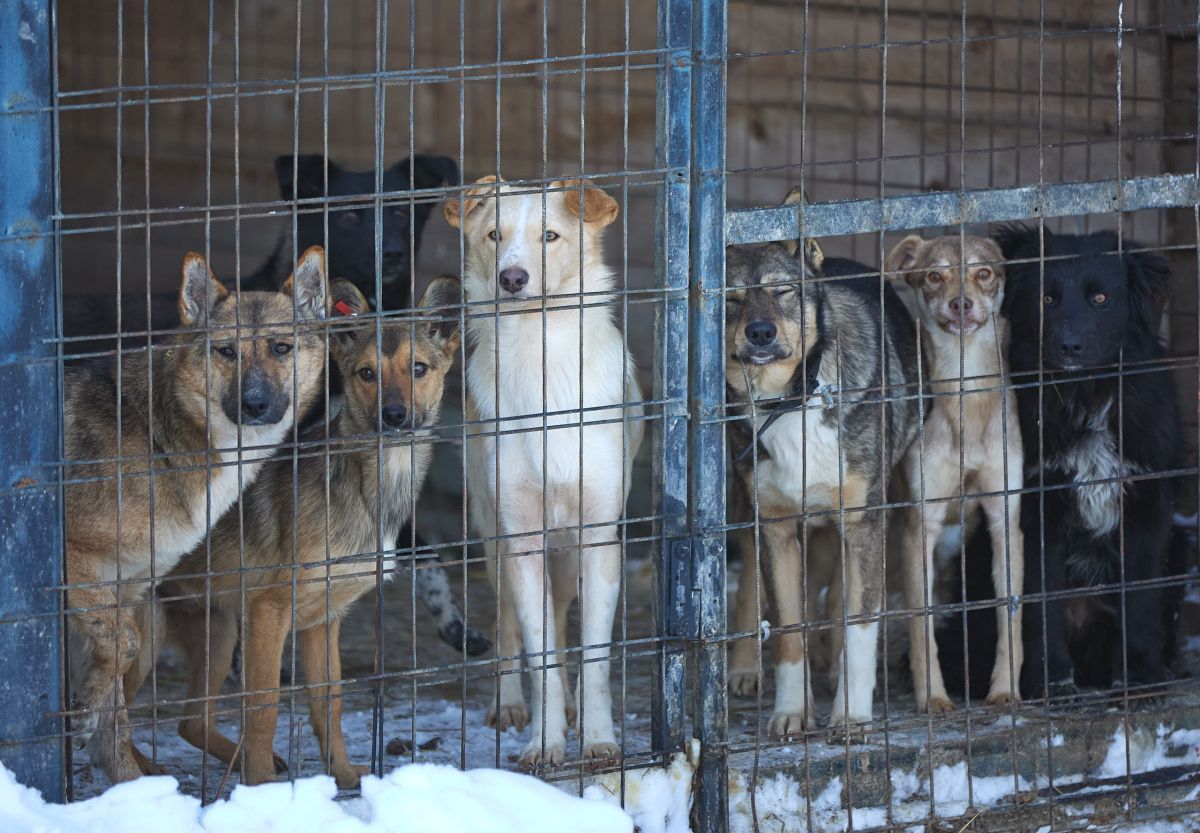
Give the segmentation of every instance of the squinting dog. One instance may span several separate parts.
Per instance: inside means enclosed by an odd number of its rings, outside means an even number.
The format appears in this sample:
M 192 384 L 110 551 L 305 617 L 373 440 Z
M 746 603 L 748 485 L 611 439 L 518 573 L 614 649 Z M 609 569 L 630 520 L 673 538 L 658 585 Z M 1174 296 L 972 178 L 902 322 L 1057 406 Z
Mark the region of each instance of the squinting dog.
M 744 507 L 758 504 L 759 538 L 768 598 L 779 627 L 794 627 L 805 622 L 801 579 L 805 558 L 846 565 L 841 580 L 848 603 L 846 615 L 853 618 L 838 652 L 837 687 L 830 724 L 838 733 L 870 720 L 876 677 L 878 618 L 883 606 L 886 520 L 884 512 L 890 472 L 909 446 L 917 428 L 915 332 L 907 310 L 889 286 L 883 287 L 884 306 L 877 278 L 821 279 L 823 254 L 811 239 L 800 246 L 774 243 L 759 248 L 730 246 L 726 251 L 725 347 L 728 408 L 740 418 L 728 426 L 736 480 Z M 791 735 L 814 727 L 811 681 L 803 632 L 792 630 L 781 634 L 775 647 L 776 699 L 768 730 L 774 735 Z M 833 553 L 813 552 L 815 540 L 798 541 L 797 518 L 805 537 L 811 527 L 832 524 L 841 532 L 843 547 Z M 796 188 L 786 199 L 790 203 L 801 196 Z M 873 271 L 856 264 L 859 274 Z
M 459 345 L 458 329 L 431 316 L 413 320 L 390 319 L 381 325 L 382 352 L 378 354 L 374 321 L 332 321 L 330 351 L 348 383 L 343 406 L 329 427 L 330 446 L 313 448 L 272 460 L 243 495 L 240 511 L 229 513 L 213 530 L 211 541 L 184 558 L 160 592 L 169 639 L 181 645 L 189 673 L 187 718 L 179 724 L 182 738 L 232 764 L 239 746 L 217 730 L 216 700 L 230 667 L 244 603 L 247 619 L 241 624 L 248 710 L 242 744 L 245 783 L 271 781 L 283 763 L 273 753 L 284 641 L 293 628 L 303 657 L 312 724 L 325 762 L 340 788 L 355 788 L 366 769 L 349 763 L 341 728 L 339 624 L 353 603 L 376 586 L 378 558 L 387 579 L 395 572 L 392 556 L 400 530 L 410 518 L 432 456 L 432 428 L 438 422 L 444 382 Z M 359 316 L 370 311 L 365 299 L 351 283 L 337 280 L 331 288 L 332 314 Z M 461 303 L 458 279 L 444 275 L 429 286 L 419 304 L 423 312 Z M 324 425 L 306 433 L 304 440 L 325 440 Z
M 474 349 L 467 366 L 468 419 L 484 421 L 468 442 L 469 498 L 473 524 L 481 537 L 503 536 L 486 544 L 500 606 L 500 654 L 514 658 L 523 646 L 533 674 L 533 735 L 521 758 L 524 765 L 562 764 L 571 707 L 567 702 L 564 657 L 556 659 L 561 673 L 547 672 L 547 653 L 565 648 L 567 610 L 581 586 L 582 655 L 577 698 L 584 697 L 580 736 L 584 759 L 609 759 L 619 754 L 612 722 L 608 659 L 620 582 L 619 522 L 630 485 L 630 470 L 641 441 L 641 398 L 632 362 L 605 296 L 579 294 L 613 291 L 615 278 L 601 257 L 602 230 L 617 217 L 618 204 L 601 190 L 576 181 L 552 183 L 550 192 L 527 192 L 486 176 L 462 197 L 446 203 L 446 221 L 462 230 L 465 246 L 464 287 L 469 301 L 488 305 L 472 312 L 467 331 Z M 488 722 L 499 729 L 529 723 L 515 660 L 508 660 L 500 684 L 498 707 L 489 711 Z M 543 603 L 554 615 L 543 621 Z
M 908 498 L 921 504 L 904 513 L 903 552 L 907 606 L 913 610 L 930 607 L 936 570 L 934 552 L 944 526 L 967 518 L 977 503 L 985 512 L 993 539 L 992 578 L 995 598 L 1011 600 L 997 607 L 998 637 L 987 703 L 1001 705 L 1019 698 L 1018 686 L 1023 656 L 1020 599 L 1024 578 L 1020 507 L 1023 461 L 1015 392 L 999 390 L 1007 381 L 1008 321 L 999 315 L 1004 295 L 1005 270 L 1001 251 L 991 240 L 970 236 L 946 236 L 926 241 L 914 234 L 899 242 L 885 261 L 890 280 L 904 280 L 913 289 L 920 322 L 926 378 L 924 389 L 933 402 L 924 422 L 923 438 L 913 443 L 903 462 Z M 944 685 L 931 616 L 910 618 L 910 661 L 918 709 L 942 713 L 954 709 Z M 989 496 L 966 499 L 971 493 Z
M 149 577 L 165 575 L 228 510 L 319 392 L 324 346 L 314 323 L 324 317 L 326 290 L 323 253 L 315 247 L 304 254 L 282 292 L 233 294 L 215 279 L 201 255 L 189 254 L 184 261 L 178 313 L 182 327 L 208 331 L 177 336 L 168 347 L 124 355 L 119 368 L 114 357 L 66 366 L 64 381 L 66 548 L 72 687 L 82 733 L 93 761 L 114 781 L 130 780 L 149 770 L 148 762 L 132 747 L 121 679 L 139 655 L 143 638 L 135 614 L 150 586 Z

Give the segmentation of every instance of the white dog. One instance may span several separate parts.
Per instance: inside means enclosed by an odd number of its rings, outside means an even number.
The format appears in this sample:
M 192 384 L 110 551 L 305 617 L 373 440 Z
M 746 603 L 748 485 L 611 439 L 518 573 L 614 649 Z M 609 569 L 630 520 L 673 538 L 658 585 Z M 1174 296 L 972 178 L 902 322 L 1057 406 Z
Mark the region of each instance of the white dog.
M 631 358 L 613 318 L 609 294 L 616 281 L 601 257 L 602 230 L 618 216 L 618 204 L 601 190 L 578 182 L 554 182 L 546 192 L 523 190 L 486 176 L 462 198 L 446 203 L 446 221 L 462 231 L 465 245 L 464 288 L 471 306 L 466 330 L 473 349 L 466 370 L 468 419 L 479 420 L 468 443 L 470 518 L 481 537 L 500 536 L 487 544 L 489 569 L 500 603 L 500 656 L 516 657 L 523 641 L 533 678 L 532 737 L 521 759 L 526 766 L 561 764 L 565 758 L 565 736 L 577 707 L 566 700 L 565 655 L 551 653 L 565 649 L 566 612 L 581 586 L 582 669 L 575 700 L 583 693 L 580 737 L 584 759 L 609 759 L 619 755 L 611 713 L 609 654 L 620 583 L 620 551 L 618 527 L 629 488 L 631 465 L 641 442 L 641 398 Z M 528 721 L 515 659 L 508 661 L 500 685 L 499 708 L 488 711 L 489 725 L 522 729 Z M 549 664 L 558 664 L 561 673 L 546 672 Z

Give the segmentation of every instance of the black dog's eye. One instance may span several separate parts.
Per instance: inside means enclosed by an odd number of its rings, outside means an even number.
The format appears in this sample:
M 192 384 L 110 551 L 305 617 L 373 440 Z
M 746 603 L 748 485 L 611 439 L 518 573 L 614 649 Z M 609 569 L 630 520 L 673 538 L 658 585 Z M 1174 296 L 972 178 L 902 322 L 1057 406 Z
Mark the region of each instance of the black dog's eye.
M 363 367 L 358 371 L 358 375 L 361 380 L 368 383 L 375 381 L 375 373 L 371 367 Z
M 227 359 L 233 359 L 237 357 L 237 351 L 232 346 L 226 345 L 221 345 L 213 348 L 219 355 Z
M 1056 300 L 1053 295 L 1049 294 L 1045 294 L 1042 299 L 1045 306 L 1055 306 Z
M 1108 300 L 1108 295 L 1103 292 L 1098 292 L 1092 295 L 1092 300 L 1093 304 L 1100 306 L 1104 305 Z
M 488 233 L 488 239 L 499 242 L 501 239 L 501 233 L 497 230 L 494 229 Z
M 412 373 L 415 378 L 420 378 L 427 374 L 428 368 L 426 364 L 419 362 L 413 363 Z
M 552 242 L 558 240 L 560 236 L 557 232 L 548 230 L 544 233 L 543 238 L 545 242 Z
M 341 213 L 338 219 L 338 223 L 344 228 L 351 228 L 357 226 L 361 220 L 361 214 L 357 211 L 346 211 Z
M 277 355 L 281 356 L 286 355 L 292 351 L 294 345 L 284 342 L 274 342 L 272 345 L 272 351 Z

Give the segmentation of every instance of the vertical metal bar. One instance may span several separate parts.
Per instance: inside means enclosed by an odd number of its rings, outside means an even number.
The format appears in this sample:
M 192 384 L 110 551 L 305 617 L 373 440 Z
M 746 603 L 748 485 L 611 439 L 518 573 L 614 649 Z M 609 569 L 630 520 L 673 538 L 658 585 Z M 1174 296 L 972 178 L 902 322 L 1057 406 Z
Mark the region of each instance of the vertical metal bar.
M 727 728 L 726 577 L 725 534 L 725 457 L 723 411 L 725 386 L 723 336 L 725 241 L 726 61 L 727 0 L 703 0 L 694 6 L 693 35 L 691 246 L 690 294 L 691 298 L 691 411 L 689 503 L 693 535 L 692 557 L 695 594 L 694 616 L 698 639 L 695 726 L 701 749 L 697 804 L 698 833 L 722 833 L 728 826 Z
M 7 300 L 0 314 L 0 408 L 8 424 L 0 453 L 0 585 L 6 589 L 0 600 L 0 655 L 22 672 L 0 676 L 0 759 L 24 784 L 39 789 L 48 801 L 62 801 L 66 792 L 62 719 L 62 636 L 59 598 L 48 589 L 61 585 L 63 548 L 60 478 L 55 466 L 61 460 L 56 297 L 56 256 L 54 226 L 51 0 L 21 0 L 0 21 L 0 157 L 6 160 L 0 178 L 0 296 Z
M 690 578 L 686 558 L 677 558 L 687 533 L 688 377 L 688 305 L 690 193 L 691 123 L 691 67 L 692 7 L 689 0 L 659 0 L 657 37 L 661 66 L 657 73 L 656 164 L 666 170 L 664 183 L 657 191 L 655 238 L 655 280 L 664 292 L 663 303 L 656 311 L 655 398 L 663 403 L 663 421 L 654 456 L 655 515 L 660 518 L 660 556 L 655 567 L 660 611 L 656 619 L 661 645 L 657 658 L 659 685 L 654 687 L 652 714 L 653 747 L 659 751 L 677 751 L 684 743 L 685 697 L 685 658 L 681 640 L 691 635 L 688 629 Z

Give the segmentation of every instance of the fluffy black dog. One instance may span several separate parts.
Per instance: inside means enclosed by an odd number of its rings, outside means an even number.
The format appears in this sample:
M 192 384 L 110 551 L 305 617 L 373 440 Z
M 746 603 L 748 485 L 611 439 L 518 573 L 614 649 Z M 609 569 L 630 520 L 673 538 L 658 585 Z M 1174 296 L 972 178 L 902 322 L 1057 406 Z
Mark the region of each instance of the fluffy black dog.
M 372 195 L 376 192 L 374 171 L 350 171 L 321 155 L 280 156 L 274 161 L 282 199 L 301 201 L 296 218 L 296 255 L 317 244 L 326 247 L 328 275 L 353 282 L 367 298 L 375 299 L 375 210 Z M 384 196 L 381 248 L 381 310 L 407 309 L 410 299 L 411 270 L 435 197 L 414 198 L 413 206 L 397 198 L 398 192 L 459 184 L 457 166 L 450 157 L 418 154 L 392 165 L 383 172 L 382 189 Z M 115 349 L 115 340 L 103 338 L 117 331 L 116 305 L 112 294 L 64 297 L 64 336 L 87 338 L 65 343 L 66 353 L 90 353 Z M 127 332 L 171 329 L 177 325 L 178 292 L 152 293 L 148 317 L 146 292 L 122 293 L 122 329 Z M 241 290 L 275 290 L 289 274 L 293 256 L 290 221 L 273 254 L 253 273 L 241 276 Z M 323 206 L 328 199 L 328 239 Z M 230 277 L 225 282 L 232 289 L 234 281 Z
M 1019 418 L 1025 453 L 1025 488 L 1020 509 L 1025 545 L 1025 594 L 1069 592 L 1107 585 L 1109 589 L 1042 602 L 1026 601 L 1022 690 L 1025 697 L 1067 697 L 1079 687 L 1150 687 L 1168 680 L 1180 588 L 1110 589 L 1122 582 L 1152 581 L 1182 571 L 1171 546 L 1173 481 L 1160 473 L 1182 467 L 1184 452 L 1173 384 L 1159 335 L 1170 269 L 1164 259 L 1109 231 L 1083 236 L 1044 234 L 1044 259 L 1037 229 L 1012 225 L 995 237 L 1009 263 L 1004 311 L 1011 321 L 1010 370 L 1018 391 Z M 970 617 L 972 690 L 984 692 L 994 643 L 994 620 L 990 614 Z M 968 597 L 989 598 L 986 586 L 989 542 L 981 523 L 968 539 Z M 952 616 L 938 632 L 947 683 L 962 686 L 962 619 Z

